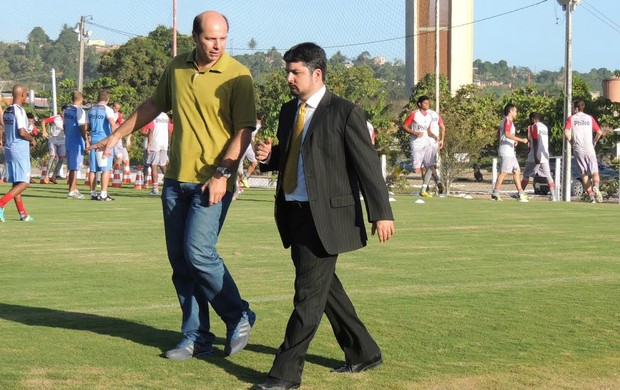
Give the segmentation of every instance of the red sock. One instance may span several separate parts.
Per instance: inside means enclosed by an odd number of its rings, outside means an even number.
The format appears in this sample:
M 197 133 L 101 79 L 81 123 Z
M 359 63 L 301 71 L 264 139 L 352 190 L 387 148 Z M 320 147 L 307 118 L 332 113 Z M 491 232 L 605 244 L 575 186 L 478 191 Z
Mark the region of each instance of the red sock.
M 527 186 L 529 182 L 529 180 L 522 180 L 521 182 L 521 186 L 524 191 Z
M 592 195 L 593 194 L 593 190 L 591 186 L 587 191 L 588 195 Z
M 15 200 L 15 203 L 19 214 L 22 215 L 27 215 L 27 213 L 25 209 L 22 201 Z
M 1 198 L 0 199 L 0 207 L 3 208 L 4 208 L 4 206 L 14 198 L 14 195 L 10 192 L 9 192 L 6 194 Z
M 555 184 L 556 183 L 553 182 L 549 183 L 549 186 L 550 190 L 554 190 L 555 186 Z

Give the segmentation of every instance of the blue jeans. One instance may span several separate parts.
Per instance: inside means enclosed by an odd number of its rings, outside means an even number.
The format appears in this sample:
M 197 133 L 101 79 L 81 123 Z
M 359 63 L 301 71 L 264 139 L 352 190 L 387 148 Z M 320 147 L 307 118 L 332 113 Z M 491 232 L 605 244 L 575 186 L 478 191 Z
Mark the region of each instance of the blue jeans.
M 172 279 L 182 311 L 182 324 L 181 329 L 184 339 L 204 343 L 212 343 L 215 337 L 210 331 L 209 310 L 209 303 L 230 330 L 235 328 L 244 311 L 249 311 L 249 304 L 241 298 L 237 286 L 216 249 L 217 238 L 222 227 L 232 199 L 232 193 L 227 192 L 222 201 L 212 206 L 208 206 L 208 193 L 201 193 L 201 184 L 181 182 L 165 178 L 162 193 L 162 198 L 166 243 L 169 260 L 173 270 Z

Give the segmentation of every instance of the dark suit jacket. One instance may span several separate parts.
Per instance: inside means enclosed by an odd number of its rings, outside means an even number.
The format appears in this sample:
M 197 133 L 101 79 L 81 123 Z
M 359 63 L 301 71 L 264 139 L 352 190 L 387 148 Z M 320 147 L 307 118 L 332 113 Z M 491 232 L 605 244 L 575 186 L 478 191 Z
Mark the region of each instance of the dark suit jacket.
M 313 115 L 301 148 L 304 164 L 304 173 L 312 216 L 321 241 L 327 252 L 331 254 L 336 254 L 357 249 L 366 245 L 367 239 L 359 193 L 361 188 L 364 197 L 369 221 L 386 220 L 393 220 L 387 189 L 381 171 L 379 158 L 371 143 L 366 123 L 365 114 L 360 107 L 327 91 Z M 261 164 L 261 171 L 279 170 L 276 192 L 275 218 L 284 246 L 290 247 L 289 233 L 287 229 L 284 193 L 281 184 L 292 130 L 299 100 L 295 99 L 284 104 L 281 109 L 277 134 L 278 144 L 273 146 L 269 164 Z

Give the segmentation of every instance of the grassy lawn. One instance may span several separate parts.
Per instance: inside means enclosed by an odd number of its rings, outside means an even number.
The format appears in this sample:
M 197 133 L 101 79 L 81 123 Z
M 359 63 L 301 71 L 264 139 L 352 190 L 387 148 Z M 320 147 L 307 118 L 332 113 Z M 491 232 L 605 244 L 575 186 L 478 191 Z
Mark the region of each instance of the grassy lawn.
M 379 369 L 357 375 L 334 375 L 328 370 L 341 364 L 343 358 L 326 318 L 310 347 L 301 388 L 316 389 L 620 389 L 620 208 L 617 204 L 553 203 L 429 198 L 425 204 L 415 204 L 413 196 L 397 195 L 393 204 L 398 235 L 381 246 L 373 236 L 368 248 L 341 256 L 337 270 L 360 315 L 382 348 L 385 364 Z M 163 236 L 160 200 L 142 191 L 112 189 L 113 202 L 66 200 L 66 186 L 32 185 L 23 200 L 35 223 L 20 223 L 13 203 L 6 206 L 7 222 L 0 225 L 0 389 L 245 389 L 264 378 L 283 335 L 292 306 L 293 269 L 288 252 L 282 248 L 273 220 L 273 190 L 249 189 L 233 204 L 219 242 L 220 253 L 258 317 L 247 350 L 227 359 L 223 353 L 224 324 L 212 314 L 212 328 L 218 339 L 214 357 L 174 363 L 158 356 L 179 341 L 180 312 L 172 285 Z M 0 195 L 10 186 L 1 184 Z

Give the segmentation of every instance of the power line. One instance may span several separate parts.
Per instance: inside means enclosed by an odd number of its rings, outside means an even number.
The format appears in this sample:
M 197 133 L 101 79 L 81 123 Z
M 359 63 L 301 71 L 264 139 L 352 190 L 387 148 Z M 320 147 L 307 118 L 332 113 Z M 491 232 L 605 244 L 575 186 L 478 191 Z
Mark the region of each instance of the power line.
M 582 5 L 583 5 L 585 10 L 592 15 L 604 23 L 612 29 L 617 32 L 620 33 L 620 25 L 619 25 L 614 21 L 593 6 L 583 1 Z M 595 14 L 592 10 L 596 11 L 599 15 Z
M 135 34 L 112 28 L 98 24 L 94 23 L 91 21 L 87 21 L 86 23 L 93 26 L 101 28 L 101 29 L 116 33 L 122 35 L 129 37 L 137 37 L 144 36 L 139 34 Z
M 347 44 L 327 46 L 323 46 L 324 49 L 332 49 L 358 46 L 376 44 L 405 39 L 435 32 L 433 31 L 425 31 L 414 34 L 378 40 Z M 462 24 L 452 26 L 441 30 L 448 30 L 482 22 L 518 12 L 533 7 L 537 6 L 548 1 L 549 0 L 540 0 L 540 1 L 508 11 Z M 235 50 L 251 50 L 253 49 L 235 48 Z M 266 49 L 254 49 L 254 51 L 266 51 Z

